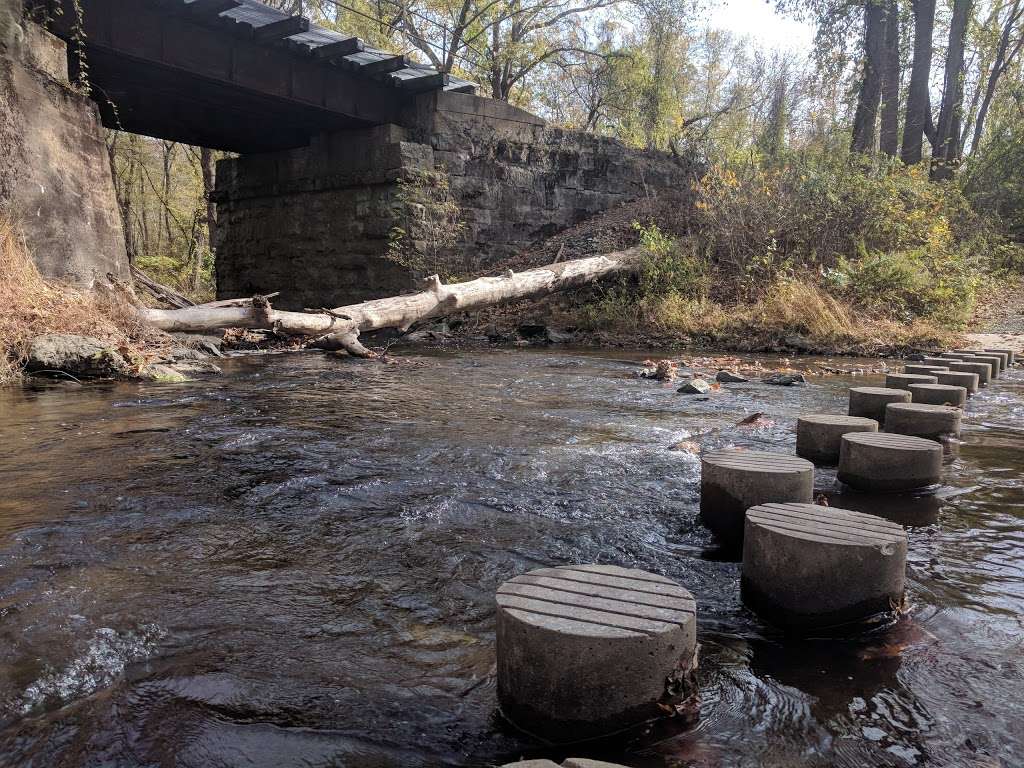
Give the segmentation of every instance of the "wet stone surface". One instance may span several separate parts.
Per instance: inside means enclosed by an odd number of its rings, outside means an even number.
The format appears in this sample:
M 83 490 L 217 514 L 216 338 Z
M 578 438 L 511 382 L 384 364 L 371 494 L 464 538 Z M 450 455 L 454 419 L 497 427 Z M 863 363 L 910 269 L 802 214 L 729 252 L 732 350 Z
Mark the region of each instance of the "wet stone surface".
M 633 373 L 650 352 L 579 353 L 559 350 L 407 355 L 391 366 L 294 353 L 219 360 L 224 376 L 185 384 L 110 384 L 1 392 L 0 403 L 0 764 L 49 768 L 364 766 L 403 768 L 499 765 L 521 759 L 587 757 L 638 768 L 730 768 L 856 766 L 952 768 L 1017 764 L 1024 749 L 1024 663 L 1021 652 L 1024 608 L 1024 370 L 1014 369 L 969 400 L 959 455 L 943 465 L 942 487 L 930 496 L 835 493 L 835 470 L 817 468 L 815 492 L 837 507 L 882 511 L 908 525 L 908 616 L 896 626 L 864 636 L 816 641 L 787 640 L 740 602 L 740 563 L 720 556 L 714 536 L 699 521 L 700 453 L 733 447 L 793 454 L 799 414 L 844 412 L 849 386 L 883 384 L 882 374 L 810 376 L 805 386 L 777 387 L 755 381 L 725 385 L 705 401 L 678 396 L 675 384 L 638 380 Z M 686 586 L 700 605 L 700 728 L 655 729 L 625 742 L 551 751 L 496 719 L 495 592 L 503 582 L 532 569 L 587 562 L 642 569 Z M 808 364 L 877 368 L 878 360 L 808 360 Z M 755 412 L 765 414 L 756 427 L 737 425 Z M 790 364 L 764 357 L 768 371 Z

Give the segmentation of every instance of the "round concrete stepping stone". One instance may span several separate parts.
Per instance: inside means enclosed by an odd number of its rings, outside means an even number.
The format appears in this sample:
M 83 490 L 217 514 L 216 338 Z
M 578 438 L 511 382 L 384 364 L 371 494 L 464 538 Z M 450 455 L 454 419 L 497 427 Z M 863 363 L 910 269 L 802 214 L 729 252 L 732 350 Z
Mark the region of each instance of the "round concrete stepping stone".
M 1016 364 L 1016 358 L 1017 354 L 1014 350 L 1008 349 L 986 349 L 985 352 L 992 352 L 1003 353 L 1007 355 L 1007 360 L 1008 366 L 1012 366 Z
M 921 383 L 937 383 L 937 379 L 934 375 L 890 373 L 886 375 L 885 382 L 885 388 L 896 389 L 908 389 L 910 384 Z
M 858 490 L 882 492 L 908 490 L 925 487 L 940 482 L 942 471 L 943 447 L 938 441 L 912 436 L 884 433 L 852 433 L 843 436 L 837 478 L 842 482 Z
M 936 365 L 918 364 L 909 364 L 904 366 L 904 374 L 908 374 L 929 375 L 933 376 L 940 372 L 949 371 L 948 366 L 944 364 L 940 366 Z
M 958 386 L 966 388 L 968 397 L 978 392 L 979 386 L 979 375 L 974 373 L 959 371 L 950 371 L 946 372 L 940 372 L 935 375 L 940 385 Z
M 887 406 L 886 432 L 904 435 L 910 435 L 935 440 L 951 435 L 959 438 L 960 432 L 962 411 L 956 407 L 918 403 L 894 403 Z
M 971 362 L 978 362 L 989 363 L 992 367 L 991 379 L 996 379 L 1000 377 L 1001 373 L 1001 368 L 1002 362 L 1001 358 L 976 354 L 971 360 Z
M 797 424 L 796 455 L 818 464 L 834 465 L 838 463 L 842 436 L 849 432 L 876 432 L 880 429 L 878 422 L 868 418 L 828 414 L 813 414 L 798 417 Z
M 950 370 L 977 374 L 979 379 L 979 386 L 987 386 L 991 379 L 992 368 L 990 363 L 978 361 L 963 361 L 959 362 L 954 362 L 949 365 Z
M 998 358 L 999 362 L 999 369 L 996 373 L 1002 373 L 1006 368 L 1008 364 L 1008 355 L 1004 352 L 992 352 L 979 349 L 974 350 L 962 350 L 965 352 L 973 355 L 977 358 L 983 359 L 993 357 Z
M 756 504 L 774 502 L 812 502 L 814 465 L 803 458 L 776 453 L 731 448 L 707 454 L 702 459 L 700 515 L 702 521 L 726 546 L 737 546 L 742 543 L 745 511 Z
M 497 665 L 498 695 L 503 714 L 521 729 L 552 741 L 568 742 L 617 732 L 664 714 L 658 703 L 684 699 L 694 691 L 666 692 L 666 682 L 684 680 L 693 667 L 696 644 L 695 602 L 690 592 L 669 579 L 640 570 L 603 565 L 578 565 L 534 570 L 507 581 L 497 590 Z
M 743 601 L 767 621 L 788 630 L 805 632 L 858 623 L 882 613 L 891 612 L 902 603 L 905 583 L 907 536 L 902 526 L 872 515 L 844 509 L 807 504 L 764 504 L 747 511 L 741 582 Z
M 886 406 L 893 402 L 911 402 L 911 393 L 905 389 L 874 387 L 854 387 L 849 390 L 849 400 L 848 415 L 873 419 L 880 424 L 884 423 Z
M 912 397 L 912 403 L 919 403 L 933 405 L 948 405 L 962 409 L 966 404 L 968 393 L 967 387 L 938 384 L 913 384 L 908 387 Z
M 962 358 L 961 362 L 984 363 L 989 364 L 991 369 L 990 378 L 994 380 L 998 378 L 1000 373 L 1001 358 L 992 356 L 984 355 L 976 353 L 972 353 L 971 357 Z

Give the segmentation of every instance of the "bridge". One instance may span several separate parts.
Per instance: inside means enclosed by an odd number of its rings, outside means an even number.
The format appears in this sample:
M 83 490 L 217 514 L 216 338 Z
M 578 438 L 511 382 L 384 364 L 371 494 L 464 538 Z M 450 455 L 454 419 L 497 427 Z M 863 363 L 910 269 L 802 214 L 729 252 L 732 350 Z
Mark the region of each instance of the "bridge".
M 50 30 L 68 42 L 73 77 L 81 75 L 90 85 L 105 126 L 152 137 L 246 154 L 302 147 L 321 133 L 400 122 L 418 94 L 433 91 L 473 92 L 475 85 L 411 61 L 407 56 L 374 49 L 359 39 L 320 27 L 301 16 L 291 16 L 252 0 L 79 0 L 82 11 L 80 22 L 73 0 L 37 0 L 29 5 L 51 17 Z M 74 71 L 81 59 L 88 71 Z

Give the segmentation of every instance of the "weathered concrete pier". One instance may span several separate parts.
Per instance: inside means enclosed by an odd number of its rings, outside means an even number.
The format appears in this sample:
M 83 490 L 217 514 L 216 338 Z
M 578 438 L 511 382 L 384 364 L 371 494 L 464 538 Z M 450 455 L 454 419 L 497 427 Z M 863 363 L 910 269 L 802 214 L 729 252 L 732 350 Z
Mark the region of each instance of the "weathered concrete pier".
M 959 437 L 962 411 L 956 407 L 918 403 L 895 403 L 888 406 L 885 431 L 890 433 L 916 436 L 938 441 L 948 436 Z
M 691 593 L 665 577 L 638 570 L 605 565 L 578 565 L 534 570 L 502 584 L 497 593 L 497 665 L 498 695 L 503 714 L 519 728 L 549 741 L 566 743 L 615 733 L 658 717 L 697 692 L 689 680 L 696 661 L 696 607 Z
M 700 515 L 702 521 L 727 547 L 742 544 L 746 510 L 759 504 L 774 502 L 794 502 L 811 503 L 813 495 L 814 465 L 807 460 L 782 454 L 732 448 L 705 455 L 702 460 Z
M 747 511 L 742 570 L 742 595 L 744 602 L 769 622 L 791 631 L 810 631 L 836 628 L 864 621 L 879 614 L 890 613 L 903 602 L 907 545 L 907 536 L 902 526 L 875 516 L 838 508 L 806 504 L 764 504 Z
M 910 402 L 912 395 L 908 390 L 897 388 L 869 387 L 854 387 L 849 390 L 849 398 L 848 415 L 876 420 L 880 425 L 884 423 L 887 405 L 894 402 Z
M 797 421 L 796 454 L 816 464 L 833 465 L 838 464 L 842 436 L 850 432 L 878 432 L 879 423 L 873 419 L 851 416 L 824 414 L 813 414 L 799 417 Z
M 949 370 L 947 364 L 939 365 L 917 364 L 909 364 L 904 366 L 904 374 L 913 374 L 933 376 L 940 372 L 946 372 Z
M 969 397 L 977 393 L 980 387 L 979 377 L 977 373 L 966 372 L 962 371 L 949 371 L 947 372 L 940 372 L 935 375 L 940 385 L 957 386 L 965 388 Z
M 938 483 L 941 477 L 943 448 L 941 444 L 933 440 L 897 434 L 881 433 L 855 433 L 843 435 L 839 467 L 837 477 L 840 481 L 858 490 L 887 492 L 919 489 Z
M 968 395 L 967 387 L 938 384 L 912 384 L 908 388 L 912 396 L 912 402 L 934 405 L 948 405 L 960 408 L 965 406 Z
M 897 373 L 891 373 L 886 375 L 885 380 L 885 388 L 894 389 L 907 389 L 910 384 L 923 383 L 927 383 L 934 384 L 938 382 L 937 377 L 933 375 L 914 374 L 906 373 L 901 374 Z
M 959 362 L 951 362 L 949 366 L 950 370 L 954 372 L 964 372 L 977 374 L 979 382 L 979 387 L 987 386 L 990 382 L 992 369 L 990 363 L 977 361 L 962 360 Z

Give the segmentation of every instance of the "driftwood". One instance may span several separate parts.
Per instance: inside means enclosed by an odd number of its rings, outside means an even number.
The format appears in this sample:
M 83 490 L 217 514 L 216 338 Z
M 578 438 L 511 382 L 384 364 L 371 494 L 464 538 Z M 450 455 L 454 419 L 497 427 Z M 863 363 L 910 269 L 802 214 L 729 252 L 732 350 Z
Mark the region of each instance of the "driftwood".
M 173 310 L 142 309 L 145 320 L 165 331 L 200 332 L 233 327 L 269 329 L 292 335 L 324 336 L 316 345 L 324 349 L 343 350 L 357 356 L 369 356 L 370 352 L 359 343 L 359 333 L 392 327 L 404 331 L 418 321 L 488 306 L 515 299 L 537 297 L 590 283 L 606 276 L 636 269 L 640 249 L 635 249 L 548 265 L 518 273 L 509 271 L 499 277 L 486 277 L 445 286 L 436 275 L 425 280 L 426 290 L 413 294 L 374 300 L 335 309 L 295 312 L 272 309 L 267 296 L 256 296 L 245 306 L 225 306 L 225 302 Z

